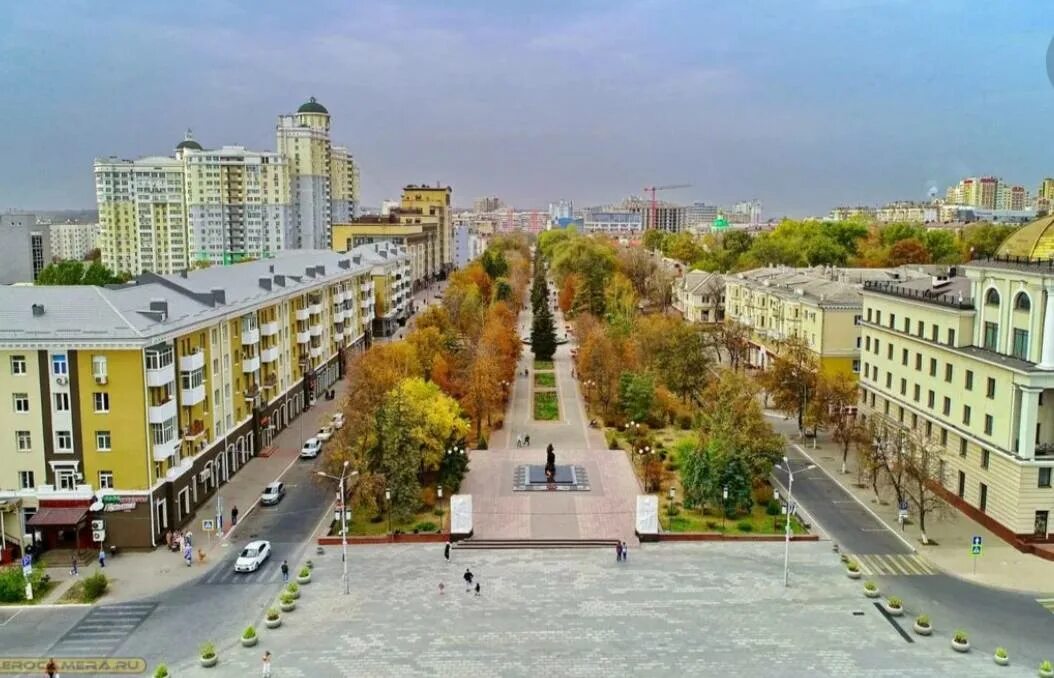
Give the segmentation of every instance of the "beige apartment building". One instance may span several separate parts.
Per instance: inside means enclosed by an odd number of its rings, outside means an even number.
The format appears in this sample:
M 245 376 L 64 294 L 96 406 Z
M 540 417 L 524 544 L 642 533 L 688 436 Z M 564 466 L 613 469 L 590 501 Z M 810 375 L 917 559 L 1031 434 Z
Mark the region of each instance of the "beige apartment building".
M 873 281 L 865 283 L 861 383 L 863 411 L 886 415 L 940 442 L 944 450 L 939 477 L 946 497 L 967 514 L 1026 549 L 1029 542 L 1050 540 L 1054 493 L 1051 476 L 1054 471 L 1054 266 L 1049 253 L 1054 250 L 1054 217 L 1046 217 L 1025 227 L 990 260 L 972 262 L 943 275 L 904 281 Z
M 709 323 L 721 322 L 724 318 L 725 283 L 722 274 L 703 271 L 691 271 L 674 281 L 673 305 L 682 315 L 684 319 L 692 322 Z

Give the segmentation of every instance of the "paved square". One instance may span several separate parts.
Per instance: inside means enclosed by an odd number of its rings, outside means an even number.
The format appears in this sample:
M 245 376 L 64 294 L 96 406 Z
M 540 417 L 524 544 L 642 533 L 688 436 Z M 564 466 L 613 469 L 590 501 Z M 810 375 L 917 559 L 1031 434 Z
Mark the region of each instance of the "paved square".
M 961 656 L 948 647 L 953 621 L 934 616 L 935 635 L 908 644 L 860 591 L 860 582 L 847 579 L 828 544 L 793 544 L 791 589 L 782 587 L 782 544 L 774 543 L 657 544 L 631 550 L 628 563 L 616 564 L 613 551 L 454 551 L 452 564 L 443 563 L 441 544 L 351 549 L 352 594 L 341 595 L 339 549 L 316 558 L 316 580 L 304 588 L 297 610 L 284 616 L 282 629 L 260 631 L 260 645 L 247 649 L 235 644 L 240 625 L 232 625 L 230 638 L 216 639 L 221 659 L 217 669 L 204 670 L 180 661 L 174 673 L 181 676 L 257 675 L 263 650 L 274 653 L 274 677 L 373 676 L 716 676 L 739 675 L 806 676 L 987 676 L 1032 675 L 1022 666 L 1003 668 L 993 665 L 988 647 Z M 469 566 L 482 586 L 482 597 L 466 592 L 461 576 Z M 261 612 L 246 612 L 246 624 Z M 915 613 L 910 600 L 904 602 L 909 613 Z

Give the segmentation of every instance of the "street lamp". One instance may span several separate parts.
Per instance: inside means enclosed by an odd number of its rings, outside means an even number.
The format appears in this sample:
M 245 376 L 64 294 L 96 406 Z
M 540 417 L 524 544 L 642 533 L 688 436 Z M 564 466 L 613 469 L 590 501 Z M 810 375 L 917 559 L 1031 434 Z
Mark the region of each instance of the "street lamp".
M 728 487 L 727 485 L 723 486 L 722 495 L 723 500 L 722 503 L 722 531 L 725 531 L 726 518 L 727 514 Z
M 439 504 L 440 511 L 442 511 L 443 488 L 442 485 L 437 485 L 437 493 Z M 441 514 L 440 519 L 441 519 L 440 532 L 442 532 L 443 522 L 443 517 Z
M 793 482 L 794 478 L 793 471 L 786 456 L 783 456 L 783 462 L 788 478 L 788 486 L 787 513 L 785 523 L 785 548 L 784 571 L 784 581 L 785 587 L 789 585 L 789 548 L 791 533 L 791 518 L 793 507 Z
M 386 505 L 388 517 L 388 534 L 392 536 L 392 530 L 391 503 L 391 490 L 386 488 L 385 491 L 385 495 Z
M 342 578 L 344 586 L 344 594 L 347 595 L 350 591 L 350 584 L 348 576 L 347 549 L 347 524 L 345 479 L 356 476 L 360 473 L 356 470 L 347 475 L 347 470 L 350 462 L 346 459 L 343 464 L 341 474 L 339 478 L 321 471 L 317 471 L 317 475 L 334 479 L 339 481 L 340 486 L 341 514 L 340 518 L 341 522 L 342 564 L 343 569 Z

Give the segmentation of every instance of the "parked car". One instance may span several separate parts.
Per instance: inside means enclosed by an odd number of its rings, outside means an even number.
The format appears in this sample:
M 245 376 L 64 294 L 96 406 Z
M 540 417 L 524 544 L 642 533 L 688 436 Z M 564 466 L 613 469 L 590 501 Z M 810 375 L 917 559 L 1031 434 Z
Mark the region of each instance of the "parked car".
M 314 437 L 308 439 L 304 444 L 300 453 L 300 458 L 315 458 L 320 454 L 322 447 L 322 441 Z
M 332 415 L 332 426 L 336 429 L 340 429 L 344 427 L 345 421 L 345 417 L 343 413 L 339 412 Z
M 284 483 L 279 482 L 275 482 L 266 486 L 263 491 L 260 500 L 263 505 L 273 505 L 279 503 L 285 494 Z
M 333 434 L 333 427 L 330 425 L 326 425 L 321 428 L 315 437 L 322 441 L 326 441 L 330 440 Z
M 248 572 L 255 572 L 264 563 L 271 553 L 270 542 L 263 540 L 259 540 L 248 543 L 240 554 L 235 563 L 234 571 L 237 573 Z

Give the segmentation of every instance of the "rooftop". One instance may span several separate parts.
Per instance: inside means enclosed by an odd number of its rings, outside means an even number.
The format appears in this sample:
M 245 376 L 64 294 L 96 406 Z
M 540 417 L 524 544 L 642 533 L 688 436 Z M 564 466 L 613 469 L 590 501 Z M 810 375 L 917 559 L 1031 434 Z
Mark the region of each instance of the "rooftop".
M 868 281 L 899 282 L 929 275 L 921 269 L 906 267 L 886 269 L 828 267 L 797 268 L 784 266 L 773 266 L 751 270 L 727 276 L 725 280 L 738 281 L 753 289 L 763 290 L 767 293 L 788 298 L 804 298 L 825 305 L 861 305 L 864 285 Z
M 1045 216 L 1027 224 L 1012 234 L 1001 244 L 996 253 L 996 257 L 1018 257 L 1032 259 L 1044 259 L 1048 260 L 1054 257 L 1054 216 Z

